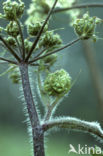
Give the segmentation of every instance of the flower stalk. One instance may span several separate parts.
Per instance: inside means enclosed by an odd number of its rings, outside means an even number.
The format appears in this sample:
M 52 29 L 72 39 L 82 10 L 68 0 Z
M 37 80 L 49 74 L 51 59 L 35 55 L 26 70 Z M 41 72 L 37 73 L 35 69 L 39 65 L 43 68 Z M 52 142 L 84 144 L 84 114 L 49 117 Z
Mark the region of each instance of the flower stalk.
M 44 121 L 46 122 L 42 124 L 42 126 L 44 130 L 44 131 L 48 131 L 49 129 L 56 128 L 63 128 L 68 130 L 81 131 L 85 133 L 85 132 L 90 134 L 98 139 L 102 141 L 103 139 L 103 131 L 100 126 L 99 123 L 95 122 L 90 122 L 78 119 L 79 118 L 67 117 L 59 117 L 57 118 L 56 118 L 50 121 Z
M 101 7 L 102 8 L 103 7 L 103 3 L 95 3 L 91 4 L 85 4 L 75 5 L 71 7 L 59 8 L 61 9 L 56 9 L 53 11 L 53 15 L 55 13 L 58 13 L 71 10 L 75 9 L 79 9 L 90 8 L 94 8 Z
M 81 37 L 78 38 L 70 42 L 62 47 L 55 50 L 51 52 L 47 52 L 49 53 L 42 55 L 44 56 L 37 57 L 32 60 L 29 61 L 29 65 L 30 64 L 45 57 L 56 53 L 59 52 L 64 49 L 71 46 L 83 38 Z
M 33 98 L 31 89 L 29 80 L 28 71 L 28 65 L 23 63 L 19 65 L 20 73 L 21 71 L 22 84 L 24 95 L 25 101 L 27 106 L 27 110 L 28 112 L 31 125 L 32 130 L 33 148 L 34 152 L 34 156 L 45 156 L 44 149 L 44 133 L 42 127 L 41 127 L 39 118 L 37 112 L 35 104 Z
M 55 0 L 55 1 L 46 19 L 44 22 L 44 23 L 39 32 L 36 38 L 36 39 L 33 44 L 31 48 L 27 57 L 26 56 L 26 61 L 29 59 L 33 51 L 33 49 L 34 51 L 38 42 L 45 27 L 48 21 L 49 20 L 54 9 L 58 0 Z

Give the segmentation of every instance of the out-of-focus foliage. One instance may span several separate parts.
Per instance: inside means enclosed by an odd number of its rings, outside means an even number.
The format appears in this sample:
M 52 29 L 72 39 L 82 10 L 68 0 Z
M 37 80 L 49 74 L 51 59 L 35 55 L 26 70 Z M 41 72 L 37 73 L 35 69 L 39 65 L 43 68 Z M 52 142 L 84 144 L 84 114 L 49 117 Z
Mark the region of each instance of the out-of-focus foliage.
M 46 17 L 48 13 L 54 2 L 54 0 L 48 0 L 50 1 L 46 0 L 32 0 L 32 3 L 31 3 L 29 8 L 27 12 L 28 13 L 28 17 L 26 23 L 26 24 L 31 23 L 35 23 L 37 21 L 41 21 L 45 20 Z M 66 6 L 71 7 L 73 5 L 78 3 L 78 1 L 74 0 L 68 0 L 70 1 L 66 0 L 58 0 L 58 4 L 57 2 L 56 8 L 59 8 L 68 7 Z M 71 25 L 73 20 L 74 21 L 79 15 L 80 13 L 81 12 L 77 9 L 76 8 L 75 12 L 71 10 L 72 11 L 67 11 L 67 14 L 69 14 L 71 18 Z

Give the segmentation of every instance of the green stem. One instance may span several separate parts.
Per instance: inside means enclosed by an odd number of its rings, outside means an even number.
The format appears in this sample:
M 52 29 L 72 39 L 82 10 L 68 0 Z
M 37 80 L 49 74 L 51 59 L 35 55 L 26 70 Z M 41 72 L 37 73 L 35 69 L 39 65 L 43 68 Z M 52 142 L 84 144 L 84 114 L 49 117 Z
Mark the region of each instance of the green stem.
M 44 121 L 50 120 L 53 114 L 54 114 L 59 101 L 62 97 L 63 96 L 60 96 L 56 97 L 56 98 L 52 104 L 48 105 L 48 107 L 45 117 Z
M 37 78 L 38 82 L 38 85 L 39 89 L 42 102 L 45 107 L 45 108 L 50 104 L 50 100 L 48 95 L 44 93 L 46 92 L 43 91 L 42 83 L 40 71 L 38 66 Z
M 46 131 L 52 128 L 65 128 L 69 130 L 82 131 L 82 132 L 92 134 L 92 136 L 94 136 L 95 138 L 95 136 L 103 142 L 103 130 L 102 130 L 100 125 L 98 124 L 100 123 L 94 122 L 88 122 L 83 120 L 77 119 L 79 118 L 67 117 L 59 117 L 50 121 L 45 121 L 47 122 L 43 123 L 42 128 L 43 126 L 44 131 Z
M 94 3 L 92 4 L 83 4 L 77 5 L 70 7 L 63 8 L 57 9 L 54 10 L 53 13 L 58 13 L 71 10 L 76 9 L 90 8 L 103 7 L 103 4 Z
M 21 35 L 22 47 L 22 55 L 24 61 L 25 58 L 25 50 L 24 39 L 21 26 L 18 19 L 16 19 L 17 24 L 19 29 L 20 37 Z

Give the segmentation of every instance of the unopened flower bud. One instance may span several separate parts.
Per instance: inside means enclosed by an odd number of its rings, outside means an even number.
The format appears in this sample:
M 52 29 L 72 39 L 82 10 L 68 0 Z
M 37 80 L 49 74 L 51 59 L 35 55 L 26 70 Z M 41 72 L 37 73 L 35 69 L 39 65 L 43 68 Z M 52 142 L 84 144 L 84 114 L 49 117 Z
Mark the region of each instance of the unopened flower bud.
M 28 27 L 28 34 L 32 36 L 36 36 L 40 30 L 43 24 L 41 22 L 37 22 L 34 24 L 29 24 Z M 48 26 L 47 24 L 44 28 L 43 32 L 46 32 L 48 30 Z
M 12 21 L 7 25 L 6 29 L 7 33 L 11 36 L 16 37 L 19 35 L 19 29 L 17 23 L 13 21 Z
M 51 54 L 53 55 L 50 55 L 44 58 L 43 60 L 45 64 L 53 65 L 56 61 L 57 59 L 57 55 L 55 54 Z
M 93 37 L 94 34 L 95 36 L 95 32 L 96 24 L 100 23 L 100 19 L 99 19 L 96 17 L 90 17 L 88 13 L 86 13 L 86 15 L 85 13 L 81 19 L 77 19 L 74 24 L 75 25 L 73 25 L 76 32 L 80 37 L 83 37 L 83 39 L 88 39 Z
M 10 46 L 15 47 L 16 46 L 16 42 L 14 38 L 10 36 L 7 38 L 5 38 L 6 41 Z
M 70 89 L 71 85 L 71 78 L 67 72 L 63 69 L 59 70 L 56 71 L 56 72 L 48 74 L 47 78 L 45 80 L 44 85 L 44 89 L 46 93 L 52 96 L 57 96 L 61 94 L 67 94 Z
M 63 42 L 62 41 L 59 35 L 57 34 L 55 34 L 51 31 L 47 31 L 42 37 L 41 41 L 40 42 L 40 46 L 47 47 L 47 48 L 50 47 L 48 48 L 55 46 L 55 45 L 59 45 Z
M 20 18 L 22 15 L 24 11 L 24 7 L 25 7 L 23 2 L 20 0 L 19 1 L 19 3 L 18 3 L 15 1 L 7 0 L 7 1 L 3 3 L 4 17 L 9 20 L 15 20 L 16 18 Z
M 17 84 L 21 83 L 20 82 L 21 77 L 20 79 L 20 73 L 18 67 L 14 65 L 10 65 L 11 67 L 11 73 L 10 71 L 8 76 L 12 81 L 12 83 Z
M 26 52 L 27 54 L 30 50 L 32 46 L 32 42 L 26 39 L 25 38 L 24 43 Z

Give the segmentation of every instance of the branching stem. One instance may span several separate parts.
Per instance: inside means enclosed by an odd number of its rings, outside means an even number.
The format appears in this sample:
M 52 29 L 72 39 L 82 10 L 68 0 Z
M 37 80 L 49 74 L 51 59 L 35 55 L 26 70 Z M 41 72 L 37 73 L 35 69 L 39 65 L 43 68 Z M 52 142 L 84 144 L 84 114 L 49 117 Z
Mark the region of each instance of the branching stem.
M 20 37 L 21 35 L 22 47 L 22 55 L 24 61 L 25 58 L 25 52 L 24 39 L 21 26 L 18 20 L 18 18 L 16 21 L 19 29 Z
M 29 65 L 30 64 L 45 57 L 51 55 L 60 51 L 68 47 L 69 47 L 79 41 L 81 38 L 78 38 L 70 42 L 62 47 L 55 50 L 51 52 L 49 52 L 46 54 L 37 58 L 32 59 L 34 60 L 29 61 Z
M 53 13 L 57 13 L 70 10 L 77 9 L 91 8 L 102 7 L 103 7 L 103 3 L 99 4 L 98 3 L 94 3 L 92 4 L 83 4 L 77 5 L 70 7 L 63 8 L 57 9 L 54 10 Z
M 22 57 L 22 50 L 18 40 L 16 36 L 15 40 L 17 44 L 19 53 L 20 53 L 21 59 Z
M 55 0 L 55 1 L 46 19 L 38 34 L 36 39 L 33 44 L 26 58 L 26 61 L 29 59 L 33 51 L 34 50 L 35 50 L 37 44 L 41 36 L 45 26 L 50 18 L 51 15 L 53 10 L 54 10 L 55 7 L 58 0 Z
M 57 118 L 50 121 L 45 122 L 42 126 L 45 131 L 46 131 L 52 128 L 67 128 L 69 130 L 74 130 L 79 131 L 86 132 L 93 135 L 94 136 L 95 136 L 100 139 L 103 140 L 103 131 L 100 126 L 99 123 L 95 122 L 89 122 L 75 118 L 71 117 L 59 117 L 61 118 Z
M 54 110 L 60 99 L 60 97 L 57 97 L 52 104 L 48 105 L 48 107 L 44 121 L 45 120 L 46 121 L 50 119 L 51 119 L 52 116 L 54 112 Z
M 37 58 L 44 53 L 47 48 L 43 49 L 38 55 L 37 54 L 35 58 Z
M 16 59 L 20 62 L 20 58 L 19 57 L 14 51 L 3 38 L 4 37 L 0 36 L 0 39 L 7 48 L 9 51 L 15 58 Z
M 17 62 L 11 60 L 1 57 L 0 56 L 0 60 L 2 60 L 9 63 L 14 64 L 18 65 L 17 64 Z

